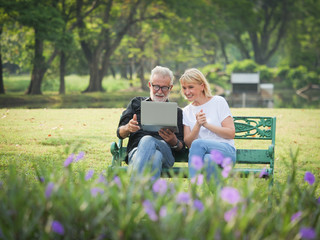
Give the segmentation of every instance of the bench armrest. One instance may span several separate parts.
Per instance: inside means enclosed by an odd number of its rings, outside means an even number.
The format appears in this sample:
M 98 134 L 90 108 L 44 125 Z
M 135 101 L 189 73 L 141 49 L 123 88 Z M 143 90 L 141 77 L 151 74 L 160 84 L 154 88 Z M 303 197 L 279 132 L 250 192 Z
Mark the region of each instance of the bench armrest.
M 274 159 L 274 145 L 273 144 L 269 146 L 268 149 L 268 153 L 271 158 Z
M 117 154 L 119 152 L 119 148 L 116 142 L 112 142 L 111 144 L 110 151 L 113 156 Z

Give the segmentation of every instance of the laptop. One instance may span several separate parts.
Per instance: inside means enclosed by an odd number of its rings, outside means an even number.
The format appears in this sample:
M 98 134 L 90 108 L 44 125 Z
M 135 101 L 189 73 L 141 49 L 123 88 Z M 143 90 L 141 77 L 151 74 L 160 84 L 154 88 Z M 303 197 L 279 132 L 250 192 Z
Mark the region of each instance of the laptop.
M 177 133 L 179 132 L 177 124 L 177 111 L 178 105 L 174 102 L 163 102 L 145 101 L 141 101 L 141 121 L 142 129 L 146 131 L 158 132 L 162 128 L 170 129 Z

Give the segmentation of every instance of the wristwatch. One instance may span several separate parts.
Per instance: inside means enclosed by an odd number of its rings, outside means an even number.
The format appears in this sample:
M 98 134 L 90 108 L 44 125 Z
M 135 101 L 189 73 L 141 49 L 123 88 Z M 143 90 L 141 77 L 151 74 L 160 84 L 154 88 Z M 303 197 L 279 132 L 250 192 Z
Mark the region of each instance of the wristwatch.
M 172 149 L 176 149 L 180 146 L 179 145 L 180 142 L 178 138 L 177 141 L 176 145 L 175 145 L 171 147 Z

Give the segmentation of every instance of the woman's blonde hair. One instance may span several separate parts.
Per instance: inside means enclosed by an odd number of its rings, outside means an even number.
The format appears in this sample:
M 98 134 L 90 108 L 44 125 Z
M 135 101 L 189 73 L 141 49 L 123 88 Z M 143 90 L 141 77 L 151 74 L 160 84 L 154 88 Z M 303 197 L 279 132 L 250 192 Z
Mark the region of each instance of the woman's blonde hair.
M 208 82 L 202 72 L 195 68 L 190 68 L 192 69 L 187 69 L 184 73 L 180 78 L 179 81 L 182 86 L 182 83 L 195 83 L 200 85 L 202 84 L 204 85 L 204 89 L 203 92 L 206 97 L 210 97 L 212 96 L 210 86 Z M 183 96 L 183 91 L 181 87 L 181 92 Z

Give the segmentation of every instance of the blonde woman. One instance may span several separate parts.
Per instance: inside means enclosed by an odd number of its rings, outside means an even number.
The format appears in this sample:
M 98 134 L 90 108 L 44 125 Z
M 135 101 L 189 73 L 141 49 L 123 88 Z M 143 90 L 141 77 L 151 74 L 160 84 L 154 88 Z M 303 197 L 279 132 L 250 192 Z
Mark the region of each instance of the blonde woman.
M 236 152 L 234 144 L 235 129 L 232 115 L 227 102 L 222 96 L 212 96 L 209 84 L 205 77 L 198 69 L 193 68 L 185 71 L 180 80 L 182 94 L 191 103 L 183 109 L 184 141 L 189 150 L 189 177 L 192 178 L 196 175 L 197 171 L 191 163 L 191 160 L 196 157 L 201 158 L 202 162 L 206 164 L 207 168 L 207 177 L 214 173 L 216 165 L 212 164 L 211 158 L 211 154 L 215 149 L 215 152 L 219 151 L 225 157 L 229 157 L 235 164 L 236 156 Z

